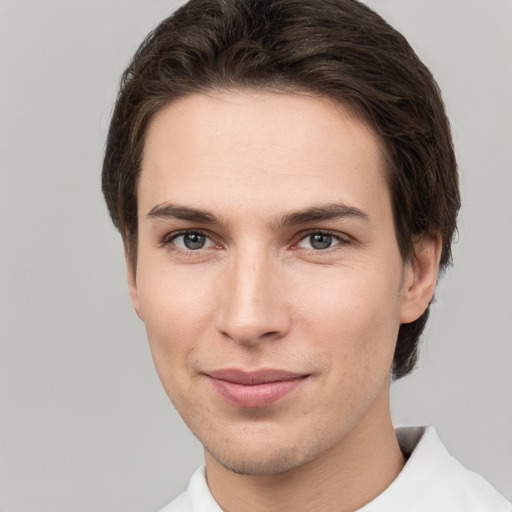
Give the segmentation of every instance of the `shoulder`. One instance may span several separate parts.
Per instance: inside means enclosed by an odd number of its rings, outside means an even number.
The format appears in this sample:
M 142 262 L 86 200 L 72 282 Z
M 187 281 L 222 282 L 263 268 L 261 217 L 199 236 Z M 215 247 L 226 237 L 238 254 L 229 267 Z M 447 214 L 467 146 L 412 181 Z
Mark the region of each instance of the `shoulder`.
M 173 501 L 159 511 L 162 512 L 184 512 L 193 511 L 192 506 L 190 502 L 189 496 L 187 490 L 172 500 Z
M 366 512 L 404 511 L 411 512 L 443 511 L 458 512 L 512 512 L 512 504 L 508 501 L 481 476 L 467 469 L 446 450 L 433 427 L 410 427 L 397 429 L 397 438 L 402 449 L 408 460 L 402 471 L 393 483 L 378 497 L 360 510 Z
M 209 490 L 205 474 L 205 469 L 204 465 L 195 471 L 188 486 L 187 490 L 178 496 L 170 503 L 159 512 L 223 512 L 215 501 Z

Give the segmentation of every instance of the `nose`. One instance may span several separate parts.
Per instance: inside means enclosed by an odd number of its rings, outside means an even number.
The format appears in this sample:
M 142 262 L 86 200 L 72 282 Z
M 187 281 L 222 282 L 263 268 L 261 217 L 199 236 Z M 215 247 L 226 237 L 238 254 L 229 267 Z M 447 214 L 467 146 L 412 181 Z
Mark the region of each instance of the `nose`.
M 249 346 L 259 344 L 264 340 L 276 340 L 282 338 L 290 331 L 290 313 L 287 307 L 285 279 L 282 270 L 276 262 L 267 254 L 254 251 L 247 251 L 232 259 L 221 277 L 222 282 L 219 287 L 219 306 L 217 318 L 217 328 L 221 335 L 241 344 Z

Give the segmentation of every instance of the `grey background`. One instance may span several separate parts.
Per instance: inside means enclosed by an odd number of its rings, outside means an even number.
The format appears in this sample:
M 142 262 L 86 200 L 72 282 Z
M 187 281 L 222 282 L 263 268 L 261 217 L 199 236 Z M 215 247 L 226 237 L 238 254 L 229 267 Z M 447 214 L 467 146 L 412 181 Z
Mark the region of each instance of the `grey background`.
M 0 510 L 4 512 L 125 512 L 156 511 L 182 489 L 202 459 L 199 443 L 189 434 L 162 391 L 152 365 L 143 327 L 131 310 L 126 289 L 120 240 L 110 223 L 100 193 L 100 172 L 104 140 L 120 74 L 145 34 L 178 3 L 159 0 L 91 0 L 84 2 L 65 0 L 0 0 Z M 466 465 L 485 476 L 510 499 L 512 495 L 512 347 L 510 334 L 512 273 L 512 151 L 512 2 L 508 0 L 373 0 L 368 3 L 405 34 L 438 79 L 451 117 L 461 172 L 464 205 L 460 219 L 460 236 L 455 248 L 455 265 L 441 283 L 423 346 L 420 368 L 415 374 L 393 385 L 393 413 L 397 424 L 434 424 L 452 453 Z

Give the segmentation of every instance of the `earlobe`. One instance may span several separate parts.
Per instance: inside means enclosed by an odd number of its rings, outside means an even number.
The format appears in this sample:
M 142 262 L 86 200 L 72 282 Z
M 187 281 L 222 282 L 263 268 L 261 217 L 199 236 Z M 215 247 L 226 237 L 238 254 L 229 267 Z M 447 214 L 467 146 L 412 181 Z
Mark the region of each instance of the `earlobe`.
M 416 320 L 424 313 L 433 297 L 437 282 L 442 246 L 441 236 L 439 234 L 431 237 L 423 237 L 415 243 L 415 253 L 410 262 L 407 263 L 404 273 L 400 312 L 400 323 L 409 323 Z
M 134 263 L 130 257 L 128 249 L 125 244 L 124 256 L 126 265 L 127 279 L 128 289 L 133 307 L 138 317 L 143 321 L 140 308 L 140 304 L 138 296 L 138 291 L 136 277 L 136 269 Z

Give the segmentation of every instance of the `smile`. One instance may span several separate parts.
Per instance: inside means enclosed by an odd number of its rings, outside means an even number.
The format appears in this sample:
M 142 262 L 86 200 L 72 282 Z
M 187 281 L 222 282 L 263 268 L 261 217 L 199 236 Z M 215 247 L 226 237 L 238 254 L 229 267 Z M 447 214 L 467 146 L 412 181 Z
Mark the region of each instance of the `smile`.
M 209 372 L 206 374 L 216 392 L 234 406 L 246 408 L 260 408 L 270 406 L 296 389 L 309 375 L 300 374 L 279 370 L 260 370 L 252 372 L 247 372 L 236 369 L 222 369 Z

